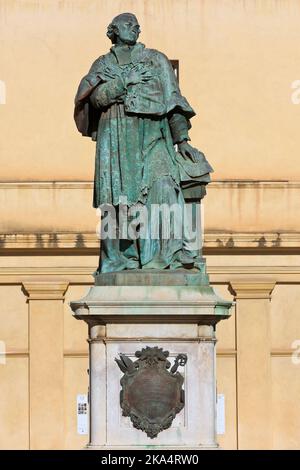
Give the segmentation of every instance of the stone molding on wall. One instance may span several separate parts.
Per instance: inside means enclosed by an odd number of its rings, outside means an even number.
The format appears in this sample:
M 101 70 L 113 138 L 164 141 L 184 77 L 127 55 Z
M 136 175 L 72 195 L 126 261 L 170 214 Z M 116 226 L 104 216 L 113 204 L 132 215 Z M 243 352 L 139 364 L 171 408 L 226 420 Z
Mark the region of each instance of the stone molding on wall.
M 295 349 L 272 349 L 270 352 L 271 357 L 292 357 L 295 352 Z M 66 350 L 63 352 L 64 357 L 73 358 L 88 358 L 88 351 L 70 350 Z M 12 349 L 10 350 L 6 350 L 5 355 L 11 357 L 29 357 L 29 349 Z M 217 349 L 217 357 L 223 357 L 234 358 L 237 354 L 237 350 L 233 349 Z
M 40 281 L 42 280 L 36 281 L 32 280 L 30 281 L 26 281 L 22 282 L 23 287 L 30 300 L 63 300 L 66 291 L 68 287 L 68 281 L 58 281 L 48 280 Z
M 3 255 L 7 250 L 34 250 L 45 251 L 71 249 L 75 251 L 91 250 L 96 253 L 99 248 L 99 240 L 96 233 L 68 232 L 40 232 L 38 233 L 0 233 L 0 251 Z M 204 233 L 204 249 L 206 253 L 217 251 L 230 252 L 234 249 L 268 250 L 272 249 L 276 251 L 283 249 L 291 250 L 300 248 L 300 232 L 258 232 L 240 233 L 228 232 L 208 231 Z
M 1 181 L 0 185 L 0 250 L 12 255 L 14 250 L 33 250 L 43 254 L 47 249 L 51 255 L 57 250 L 58 254 L 71 249 L 79 253 L 86 252 L 93 253 L 98 250 L 99 242 L 96 235 L 96 228 L 99 223 L 99 213 L 92 208 L 93 183 L 89 181 Z M 283 250 L 290 252 L 300 248 L 300 210 L 299 197 L 300 181 L 219 180 L 211 182 L 208 188 L 208 194 L 203 203 L 204 237 L 204 252 L 230 253 L 234 250 L 255 250 L 263 254 L 267 250 L 277 253 Z M 74 210 L 76 206 L 77 218 L 74 223 Z
M 75 284 L 93 284 L 94 280 L 92 274 L 95 268 L 95 264 L 92 258 L 90 264 L 85 266 L 0 266 L 0 284 L 24 284 L 25 291 L 32 281 L 35 285 L 36 278 L 43 278 L 50 279 L 50 281 L 45 280 L 45 285 L 50 282 L 57 283 L 62 282 L 61 290 L 66 283 Z M 237 283 L 241 281 L 247 283 L 250 278 L 254 278 L 264 282 L 275 282 L 280 283 L 289 282 L 300 283 L 300 266 L 251 266 L 247 265 L 227 266 L 212 266 L 208 265 L 207 269 L 211 283 L 220 283 L 224 284 L 232 283 L 232 285 L 237 287 Z M 33 295 L 45 295 L 47 299 L 48 294 L 42 292 L 43 284 Z M 52 295 L 60 295 L 59 293 Z M 255 292 L 255 285 L 253 289 Z
M 274 288 L 276 284 L 276 280 L 248 279 L 244 279 L 242 280 L 236 280 L 230 282 L 230 289 L 236 299 L 271 299 L 271 295 Z
M 218 180 L 212 181 L 209 185 L 210 188 L 231 188 L 250 189 L 257 187 L 267 189 L 285 189 L 287 188 L 300 189 L 300 181 L 277 180 L 279 181 L 271 180 L 244 180 L 240 179 L 238 180 Z M 53 188 L 62 189 L 93 189 L 93 181 L 6 181 L 0 181 L 0 189 L 24 189 L 28 188 L 45 189 Z

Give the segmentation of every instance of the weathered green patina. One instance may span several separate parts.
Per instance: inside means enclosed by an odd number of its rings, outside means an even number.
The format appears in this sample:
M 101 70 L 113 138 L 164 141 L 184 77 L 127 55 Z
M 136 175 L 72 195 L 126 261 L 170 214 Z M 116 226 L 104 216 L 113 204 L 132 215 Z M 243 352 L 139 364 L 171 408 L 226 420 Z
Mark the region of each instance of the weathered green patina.
M 140 30 L 136 17 L 132 14 L 126 13 L 115 18 L 109 26 L 107 34 L 114 44 L 109 53 L 98 58 L 93 64 L 89 72 L 81 81 L 75 100 L 75 121 L 80 132 L 96 141 L 96 155 L 94 189 L 94 208 L 104 204 L 114 207 L 118 218 L 120 205 L 125 203 L 128 208 L 145 206 L 150 215 L 153 205 L 176 205 L 184 209 L 185 203 L 194 203 L 205 195 L 205 186 L 210 180 L 209 174 L 212 170 L 203 154 L 188 144 L 189 136 L 190 120 L 195 114 L 188 102 L 181 94 L 175 74 L 167 57 L 159 51 L 147 48 L 142 44 L 137 42 Z M 129 239 L 106 239 L 101 241 L 101 251 L 98 272 L 114 272 L 126 269 L 160 269 L 184 267 L 198 268 L 201 263 L 201 254 L 199 250 L 189 250 L 184 238 L 175 237 L 173 226 L 167 239 L 162 237 L 152 238 L 150 231 L 147 237 L 137 240 Z M 174 144 L 178 144 L 178 153 L 175 149 Z

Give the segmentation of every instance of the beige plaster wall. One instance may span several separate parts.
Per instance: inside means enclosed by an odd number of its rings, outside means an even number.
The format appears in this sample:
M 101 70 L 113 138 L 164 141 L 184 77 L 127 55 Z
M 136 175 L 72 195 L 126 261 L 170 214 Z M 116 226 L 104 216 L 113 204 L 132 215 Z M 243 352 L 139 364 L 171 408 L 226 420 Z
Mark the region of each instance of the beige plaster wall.
M 291 87 L 300 77 L 300 3 L 296 0 L 245 0 L 130 0 L 22 0 L 1 0 L 0 6 L 0 113 L 0 344 L 6 348 L 5 362 L 0 364 L 0 379 L 2 395 L 0 406 L 0 448 L 33 448 L 45 444 L 33 428 L 31 404 L 48 392 L 43 383 L 54 389 L 47 396 L 47 404 L 53 411 L 49 442 L 51 448 L 82 448 L 87 438 L 76 434 L 76 394 L 87 392 L 87 333 L 84 325 L 71 317 L 68 302 L 81 297 L 91 283 L 97 260 L 98 241 L 95 235 L 96 216 L 91 204 L 95 144 L 77 134 L 72 116 L 74 95 L 79 81 L 95 58 L 109 50 L 110 44 L 105 35 L 106 26 L 114 15 L 123 11 L 133 11 L 139 18 L 142 30 L 141 41 L 164 52 L 172 59 L 180 59 L 180 87 L 199 115 L 193 119 L 192 142 L 206 153 L 215 170 L 204 206 L 205 228 L 205 251 L 211 280 L 223 297 L 234 298 L 228 290 L 229 283 L 243 283 L 242 289 L 235 295 L 250 295 L 249 302 L 238 298 L 231 319 L 218 327 L 218 393 L 225 393 L 226 433 L 218 438 L 222 448 L 253 448 L 257 443 L 251 429 L 251 411 L 255 410 L 261 418 L 257 436 L 263 436 L 269 448 L 300 449 L 299 364 L 294 361 L 295 343 L 300 337 L 299 325 L 300 243 L 300 180 L 299 149 L 300 93 Z M 51 356 L 53 338 L 43 346 L 43 359 L 40 363 L 43 381 L 32 383 L 29 364 L 32 360 L 37 373 L 39 362 L 38 350 L 30 348 L 30 316 L 40 313 L 56 317 L 60 342 L 55 344 L 55 358 Z M 44 292 L 37 311 L 32 310 L 23 286 L 37 282 L 37 292 Z M 55 322 L 45 322 L 34 316 L 40 336 L 36 343 L 56 333 Z M 249 389 L 258 373 L 261 388 L 256 402 L 249 402 Z M 52 371 L 59 370 L 59 380 L 51 382 L 44 370 L 50 363 Z M 267 428 L 263 422 L 266 402 L 271 408 Z M 263 314 L 264 335 L 256 335 L 259 325 Z M 52 289 L 60 289 L 59 298 L 51 300 Z M 267 376 L 259 376 L 260 358 Z M 273 281 L 275 286 L 269 301 L 268 287 Z M 253 342 L 247 338 L 248 325 Z M 41 405 L 35 412 L 44 413 Z
M 0 106 L 1 131 L 5 137 L 0 144 L 1 180 L 91 180 L 93 173 L 94 145 L 75 132 L 72 116 L 74 95 L 80 78 L 86 73 L 94 59 L 108 51 L 111 42 L 105 37 L 106 26 L 114 15 L 123 11 L 131 11 L 137 14 L 143 31 L 140 40 L 150 47 L 164 51 L 169 57 L 180 61 L 180 82 L 183 94 L 190 100 L 198 115 L 193 121 L 192 139 L 207 155 L 215 170 L 214 179 L 300 180 L 298 163 L 300 106 L 292 103 L 292 83 L 299 79 L 300 3 L 296 0 L 249 0 L 245 1 L 193 0 L 125 0 L 112 2 L 108 0 L 2 0 L 0 7 L 0 79 L 6 83 L 6 104 Z

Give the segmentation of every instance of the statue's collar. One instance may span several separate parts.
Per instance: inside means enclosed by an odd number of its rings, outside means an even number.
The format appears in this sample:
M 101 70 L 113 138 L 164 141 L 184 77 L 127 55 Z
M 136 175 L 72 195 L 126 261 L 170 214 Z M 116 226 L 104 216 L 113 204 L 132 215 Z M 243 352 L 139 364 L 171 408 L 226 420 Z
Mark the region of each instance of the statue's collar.
M 145 47 L 145 45 L 141 43 L 136 43 L 135 45 L 131 46 L 124 45 L 120 46 L 121 45 L 116 45 L 112 46 L 110 50 L 115 56 L 119 65 L 125 65 L 130 63 L 134 63 L 139 61 L 140 56 L 143 51 Z

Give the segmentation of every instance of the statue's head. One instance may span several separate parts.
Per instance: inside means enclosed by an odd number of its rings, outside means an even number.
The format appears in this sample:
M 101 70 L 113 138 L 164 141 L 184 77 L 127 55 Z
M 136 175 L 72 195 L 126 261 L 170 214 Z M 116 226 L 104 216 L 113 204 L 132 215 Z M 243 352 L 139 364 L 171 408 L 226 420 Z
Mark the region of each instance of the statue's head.
M 123 44 L 134 45 L 139 37 L 140 31 L 140 27 L 137 19 L 135 15 L 130 13 L 124 13 L 115 17 L 109 25 L 107 31 L 107 35 L 111 40 L 113 44 Z

